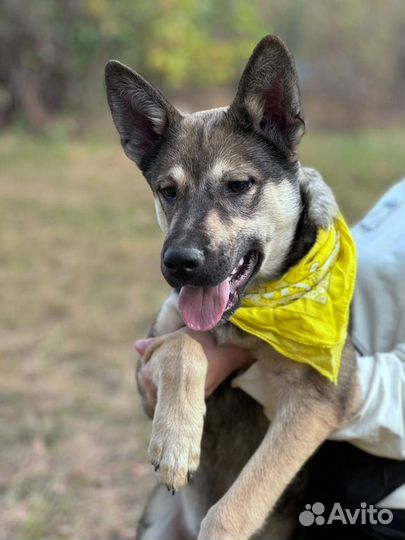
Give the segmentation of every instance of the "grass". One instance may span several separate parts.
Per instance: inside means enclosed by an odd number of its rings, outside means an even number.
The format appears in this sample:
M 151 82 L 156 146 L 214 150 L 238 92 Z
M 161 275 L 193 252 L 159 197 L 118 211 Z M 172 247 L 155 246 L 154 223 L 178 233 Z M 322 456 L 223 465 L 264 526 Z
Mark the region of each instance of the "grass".
M 112 539 L 133 538 L 134 525 L 154 480 L 146 455 L 149 426 L 140 409 L 134 382 L 133 338 L 143 335 L 167 290 L 159 271 L 159 253 L 162 236 L 156 225 L 149 190 L 134 166 L 123 155 L 116 140 L 100 137 L 73 142 L 63 139 L 35 139 L 22 134 L 6 133 L 0 139 L 0 363 L 1 374 L 0 405 L 0 539 L 41 540 L 45 538 Z M 334 188 L 341 206 L 351 222 L 358 220 L 388 186 L 403 173 L 403 138 L 399 130 L 382 133 L 337 134 L 321 133 L 306 136 L 302 146 L 302 162 L 320 169 Z
M 333 188 L 340 206 L 351 223 L 358 221 L 384 191 L 395 181 L 399 180 L 404 174 L 404 135 L 402 131 L 375 131 L 363 133 L 317 133 L 304 137 L 301 148 L 302 158 L 303 163 L 314 167 L 321 171 L 327 181 Z

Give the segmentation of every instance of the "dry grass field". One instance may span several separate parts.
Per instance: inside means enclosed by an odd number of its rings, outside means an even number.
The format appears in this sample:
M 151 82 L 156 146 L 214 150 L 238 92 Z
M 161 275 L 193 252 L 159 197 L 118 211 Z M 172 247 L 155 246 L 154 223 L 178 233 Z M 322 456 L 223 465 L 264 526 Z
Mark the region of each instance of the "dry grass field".
M 133 165 L 123 155 L 117 139 L 94 137 L 71 142 L 61 137 L 40 139 L 9 132 L 0 137 L 0 535 L 0 539 L 35 540 L 67 538 L 100 540 L 133 538 L 135 524 L 146 496 L 154 483 L 152 467 L 145 461 L 149 426 L 140 409 L 134 381 L 134 339 L 143 335 L 167 290 L 159 271 L 159 252 L 162 236 L 155 223 L 152 200 L 148 188 Z M 335 189 L 339 201 L 350 222 L 357 220 L 385 189 L 403 173 L 403 134 L 396 130 L 382 133 L 339 134 L 321 133 L 306 136 L 302 148 L 302 162 L 319 168 Z

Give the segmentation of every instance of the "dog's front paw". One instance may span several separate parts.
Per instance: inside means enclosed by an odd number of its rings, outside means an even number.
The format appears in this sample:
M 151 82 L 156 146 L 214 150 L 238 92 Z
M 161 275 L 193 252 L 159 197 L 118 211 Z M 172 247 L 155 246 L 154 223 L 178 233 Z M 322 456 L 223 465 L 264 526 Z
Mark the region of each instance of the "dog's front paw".
M 198 469 L 200 458 L 200 451 L 205 409 L 205 403 L 203 399 L 201 403 L 191 403 L 179 404 L 173 411 L 167 410 L 161 411 L 158 403 L 155 414 L 150 442 L 148 450 L 149 458 L 159 475 L 160 482 L 166 485 L 173 492 L 186 485 L 190 477 Z

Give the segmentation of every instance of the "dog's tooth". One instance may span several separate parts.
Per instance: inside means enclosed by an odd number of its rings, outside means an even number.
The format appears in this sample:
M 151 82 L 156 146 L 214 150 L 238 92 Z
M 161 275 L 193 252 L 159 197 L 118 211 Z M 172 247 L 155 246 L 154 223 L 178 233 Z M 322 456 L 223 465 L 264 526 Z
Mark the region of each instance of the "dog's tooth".
M 235 268 L 233 270 L 230 275 L 231 276 L 232 276 L 236 274 L 240 268 L 240 267 L 244 265 L 244 258 L 242 257 Z

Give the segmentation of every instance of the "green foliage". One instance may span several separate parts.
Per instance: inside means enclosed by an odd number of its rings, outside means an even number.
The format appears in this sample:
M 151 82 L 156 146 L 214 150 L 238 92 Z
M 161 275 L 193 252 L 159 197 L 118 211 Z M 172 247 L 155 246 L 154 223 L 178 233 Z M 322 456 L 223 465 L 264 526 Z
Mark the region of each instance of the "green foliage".
M 160 80 L 165 86 L 175 88 L 185 85 L 191 86 L 224 85 L 233 80 L 237 67 L 250 53 L 254 45 L 268 30 L 262 22 L 256 3 L 248 0 L 226 0 L 222 2 L 211 0 L 200 2 L 193 0 L 157 0 L 151 4 L 139 0 L 115 2 L 111 0 L 86 0 L 82 6 L 82 15 L 69 29 L 70 41 L 76 53 L 75 57 L 86 64 L 100 43 L 108 43 L 109 52 L 126 57 Z
M 150 43 L 146 59 L 146 65 L 152 71 L 160 75 L 166 84 L 175 88 L 186 84 L 193 86 L 209 85 L 213 86 L 226 84 L 233 80 L 238 67 L 243 60 L 247 58 L 256 42 L 265 32 L 264 26 L 260 23 L 258 10 L 254 8 L 254 3 L 245 0 L 217 2 L 213 0 L 198 3 L 191 0 L 159 0 L 157 12 L 151 21 L 150 32 Z
M 264 34 L 274 33 L 282 37 L 294 53 L 303 84 L 319 104 L 319 109 L 324 107 L 323 95 L 335 110 L 334 125 L 347 127 L 356 122 L 366 124 L 371 115 L 379 111 L 379 117 L 395 119 L 403 96 L 403 55 L 401 44 L 404 21 L 404 10 L 400 0 L 228 0 L 71 0 L 67 1 L 51 0 L 4 0 L 0 5 L 0 49 L 9 53 L 0 56 L 0 125 L 21 118 L 38 130 L 48 126 L 49 116 L 71 108 L 82 118 L 99 109 L 102 91 L 102 73 L 106 60 L 115 57 L 131 65 L 165 90 L 181 89 L 191 92 L 200 88 L 228 86 L 234 83 L 253 47 Z

